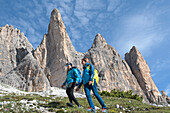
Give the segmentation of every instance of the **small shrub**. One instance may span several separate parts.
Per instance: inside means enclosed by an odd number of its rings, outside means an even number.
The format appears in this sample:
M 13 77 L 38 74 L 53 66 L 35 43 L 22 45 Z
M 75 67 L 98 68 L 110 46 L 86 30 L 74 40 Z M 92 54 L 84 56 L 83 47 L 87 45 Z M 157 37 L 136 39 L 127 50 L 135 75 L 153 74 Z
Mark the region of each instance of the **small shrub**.
M 142 96 L 140 96 L 136 94 L 133 95 L 133 91 L 131 90 L 124 92 L 125 91 L 120 91 L 119 88 L 116 92 L 116 89 L 111 90 L 110 92 L 104 91 L 98 93 L 102 96 L 116 97 L 119 97 L 133 99 L 137 100 L 141 102 L 142 102 L 143 98 L 143 94 Z

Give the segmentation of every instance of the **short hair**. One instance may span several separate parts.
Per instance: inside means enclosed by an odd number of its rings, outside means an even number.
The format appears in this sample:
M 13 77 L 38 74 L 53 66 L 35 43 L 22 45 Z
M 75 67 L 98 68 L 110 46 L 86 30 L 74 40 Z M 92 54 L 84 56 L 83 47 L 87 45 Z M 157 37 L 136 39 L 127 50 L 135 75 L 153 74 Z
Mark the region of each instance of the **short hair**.
M 72 63 L 68 62 L 67 64 L 66 62 L 66 66 L 71 65 L 72 67 Z
M 89 63 L 89 59 L 86 57 L 82 59 L 84 61 Z

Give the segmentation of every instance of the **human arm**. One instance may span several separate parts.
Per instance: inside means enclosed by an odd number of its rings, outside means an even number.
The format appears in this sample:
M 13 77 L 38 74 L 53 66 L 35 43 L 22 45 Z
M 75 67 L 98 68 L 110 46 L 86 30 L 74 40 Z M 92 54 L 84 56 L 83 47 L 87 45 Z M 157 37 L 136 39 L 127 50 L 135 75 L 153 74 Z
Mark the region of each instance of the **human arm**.
M 83 79 L 76 89 L 76 91 L 80 91 L 79 90 L 81 87 L 83 83 Z
M 90 75 L 89 81 L 89 85 L 91 85 L 93 80 L 94 74 L 94 66 L 92 64 L 88 64 L 90 65 L 89 75 Z
M 63 83 L 61 87 L 62 88 L 66 85 L 67 81 L 67 78 Z
M 73 69 L 73 73 L 75 78 L 75 85 L 78 83 L 79 79 L 79 77 L 77 69 Z

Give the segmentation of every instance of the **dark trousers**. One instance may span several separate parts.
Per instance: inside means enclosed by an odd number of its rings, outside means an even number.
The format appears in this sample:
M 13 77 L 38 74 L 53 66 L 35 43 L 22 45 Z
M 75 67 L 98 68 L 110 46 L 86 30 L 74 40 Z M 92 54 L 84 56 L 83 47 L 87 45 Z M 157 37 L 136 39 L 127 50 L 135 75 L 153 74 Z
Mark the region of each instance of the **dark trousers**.
M 78 107 L 80 105 L 74 96 L 74 93 L 73 95 L 75 84 L 74 83 L 70 83 L 67 87 L 66 92 L 68 96 L 70 102 L 71 104 L 73 100 Z

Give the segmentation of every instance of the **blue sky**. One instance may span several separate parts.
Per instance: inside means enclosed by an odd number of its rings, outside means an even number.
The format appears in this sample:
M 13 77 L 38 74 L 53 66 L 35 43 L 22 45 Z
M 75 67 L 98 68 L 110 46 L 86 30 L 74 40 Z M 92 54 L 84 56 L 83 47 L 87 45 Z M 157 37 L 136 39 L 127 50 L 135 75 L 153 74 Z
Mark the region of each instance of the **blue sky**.
M 136 46 L 141 53 L 143 55 L 151 70 L 151 74 L 154 81 L 160 91 L 163 90 L 170 96 L 170 71 L 169 73 L 170 67 L 170 15 L 170 0 L 0 0 L 0 26 L 4 26 L 6 24 L 12 25 L 16 28 L 20 29 L 25 35 L 34 47 L 35 48 L 39 45 L 42 39 L 44 34 L 48 32 L 48 23 L 49 25 L 51 11 L 55 8 L 58 8 L 61 14 L 69 36 L 76 50 L 80 52 L 86 52 L 91 46 L 93 42 L 95 35 L 99 32 L 106 40 L 106 41 L 118 51 L 124 60 L 124 54 L 130 50 L 132 46 Z

